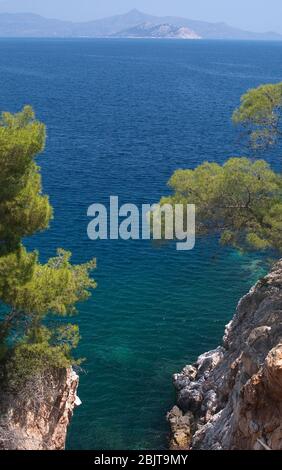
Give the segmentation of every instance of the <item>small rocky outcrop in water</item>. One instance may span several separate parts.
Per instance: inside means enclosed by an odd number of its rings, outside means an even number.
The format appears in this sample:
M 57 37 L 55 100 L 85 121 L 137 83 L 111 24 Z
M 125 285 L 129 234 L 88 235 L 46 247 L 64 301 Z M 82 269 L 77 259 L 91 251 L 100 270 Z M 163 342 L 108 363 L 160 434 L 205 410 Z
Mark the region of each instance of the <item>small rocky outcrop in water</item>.
M 222 346 L 200 356 L 195 364 L 184 368 L 182 372 L 174 376 L 174 381 L 177 392 L 177 404 L 167 416 L 171 427 L 171 449 L 231 450 L 240 449 L 245 450 L 282 449 L 282 261 L 280 261 L 268 276 L 258 282 L 245 297 L 240 300 L 236 313 L 232 321 L 227 325 Z
M 0 442 L 0 449 L 5 450 L 63 450 L 65 447 L 66 436 L 68 426 L 73 415 L 73 409 L 81 403 L 77 395 L 77 389 L 79 380 L 77 374 L 71 369 L 53 371 L 43 376 L 44 377 L 36 378 L 27 384 L 22 391 L 17 394 L 6 394 L 1 397 Z

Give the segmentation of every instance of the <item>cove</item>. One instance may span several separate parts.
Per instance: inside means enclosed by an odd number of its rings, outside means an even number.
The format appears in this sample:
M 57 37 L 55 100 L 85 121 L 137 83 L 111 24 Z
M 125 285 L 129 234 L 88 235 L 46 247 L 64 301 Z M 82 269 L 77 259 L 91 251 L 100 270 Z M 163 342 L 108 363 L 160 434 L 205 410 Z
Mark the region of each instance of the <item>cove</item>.
M 217 240 L 210 238 L 198 239 L 194 250 L 178 252 L 172 244 L 156 248 L 150 240 L 108 240 L 90 241 L 87 236 L 87 209 L 94 200 L 106 205 L 110 195 L 118 195 L 120 203 L 150 204 L 169 192 L 166 183 L 177 168 L 192 168 L 206 160 L 222 162 L 232 155 L 242 156 L 245 152 L 231 123 L 231 115 L 245 90 L 263 83 L 281 81 L 281 43 L 198 41 L 194 42 L 105 40 L 0 40 L 1 110 L 17 111 L 26 103 L 31 104 L 48 129 L 47 149 L 38 161 L 42 168 L 44 190 L 48 193 L 55 211 L 55 218 L 47 232 L 38 235 L 29 245 L 40 249 L 43 261 L 54 254 L 58 246 L 74 252 L 74 262 L 83 262 L 93 257 L 97 257 L 98 267 L 94 274 L 99 286 L 90 302 L 79 307 L 78 321 L 82 339 L 76 356 L 86 358 L 81 371 L 79 395 L 84 404 L 76 410 L 69 433 L 68 449 L 114 450 L 123 449 L 163 449 L 167 447 L 168 428 L 165 415 L 176 401 L 171 376 L 204 352 L 218 346 L 225 325 L 232 317 L 238 300 L 266 271 L 256 255 L 243 256 L 229 249 L 219 250 Z

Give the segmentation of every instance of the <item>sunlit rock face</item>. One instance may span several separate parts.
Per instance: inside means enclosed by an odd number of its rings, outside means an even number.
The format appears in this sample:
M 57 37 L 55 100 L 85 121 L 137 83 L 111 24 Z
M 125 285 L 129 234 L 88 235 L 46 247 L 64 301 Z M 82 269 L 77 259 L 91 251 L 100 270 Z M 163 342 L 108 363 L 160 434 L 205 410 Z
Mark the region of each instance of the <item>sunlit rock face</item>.
M 77 391 L 79 379 L 76 373 L 72 369 L 52 371 L 39 378 L 35 378 L 18 394 L 7 394 L 1 398 L 0 441 L 0 449 L 5 450 L 64 450 L 66 441 L 67 430 L 73 415 L 74 408 L 81 403 L 77 395 Z
M 184 26 L 178 26 L 171 24 L 166 23 L 162 24 L 154 24 L 149 22 L 145 22 L 147 23 L 140 24 L 133 28 L 118 32 L 114 35 L 115 37 L 134 38 L 144 38 L 183 39 L 202 39 L 196 32 L 189 28 Z
M 176 449 L 249 450 L 282 450 L 282 260 L 274 266 L 270 274 L 258 282 L 245 297 L 240 300 L 237 310 L 232 321 L 227 325 L 222 346 L 199 357 L 194 365 L 185 367 L 181 373 L 174 376 L 174 381 L 177 392 L 177 404 L 168 415 L 171 428 L 171 448 Z

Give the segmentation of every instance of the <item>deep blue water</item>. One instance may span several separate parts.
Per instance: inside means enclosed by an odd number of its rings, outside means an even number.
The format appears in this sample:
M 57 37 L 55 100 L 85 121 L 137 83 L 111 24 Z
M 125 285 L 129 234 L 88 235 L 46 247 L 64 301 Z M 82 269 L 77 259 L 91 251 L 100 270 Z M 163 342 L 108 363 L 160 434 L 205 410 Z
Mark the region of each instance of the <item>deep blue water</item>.
M 167 432 L 165 414 L 175 400 L 170 375 L 196 358 L 198 354 L 218 345 L 225 325 L 232 316 L 238 299 L 264 271 L 256 256 L 241 256 L 233 251 L 219 248 L 215 240 L 199 239 L 193 252 L 177 252 L 172 244 L 157 249 L 149 242 L 90 242 L 86 235 L 88 206 L 95 202 L 107 203 L 110 195 L 119 195 L 121 202 L 153 203 L 168 191 L 166 184 L 174 169 L 194 166 L 205 160 L 223 161 L 229 156 L 242 154 L 237 134 L 232 127 L 230 117 L 243 92 L 263 82 L 278 82 L 282 76 L 282 43 L 95 40 L 0 40 L 0 110 L 18 111 L 24 104 L 31 104 L 48 127 L 48 139 L 46 151 L 39 161 L 42 167 L 44 190 L 49 193 L 55 210 L 55 218 L 49 231 L 34 238 L 28 245 L 40 248 L 42 260 L 53 254 L 57 246 L 73 250 L 75 262 L 81 262 L 95 256 L 99 262 L 95 276 L 99 285 L 91 300 L 80 307 L 79 321 L 82 337 L 78 353 L 87 359 L 81 379 L 80 394 L 83 404 L 76 412 L 69 434 L 68 447 L 74 449 L 149 449 L 165 447 Z

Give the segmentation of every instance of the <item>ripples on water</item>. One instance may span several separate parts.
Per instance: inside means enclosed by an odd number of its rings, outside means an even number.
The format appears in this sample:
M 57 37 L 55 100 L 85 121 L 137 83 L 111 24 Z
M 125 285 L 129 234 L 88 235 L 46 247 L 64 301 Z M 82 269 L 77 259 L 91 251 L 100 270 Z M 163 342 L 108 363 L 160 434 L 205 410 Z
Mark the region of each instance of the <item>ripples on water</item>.
M 32 104 L 48 127 L 48 146 L 41 160 L 45 191 L 50 194 L 56 217 L 49 231 L 35 238 L 30 244 L 40 248 L 43 259 L 53 254 L 57 245 L 73 250 L 75 261 L 80 262 L 94 256 L 98 258 L 97 280 L 100 286 L 91 300 L 80 307 L 79 321 L 83 338 L 78 355 L 88 358 L 81 379 L 80 396 L 84 404 L 76 412 L 69 435 L 68 447 L 74 449 L 137 449 L 164 448 L 167 431 L 165 415 L 175 399 L 170 376 L 204 351 L 217 346 L 239 298 L 264 272 L 264 267 L 256 256 L 241 256 L 231 250 L 220 250 L 215 240 L 201 238 L 193 252 L 176 252 L 174 244 L 157 249 L 148 242 L 91 242 L 86 239 L 87 207 L 94 202 L 108 202 L 109 195 L 119 195 L 121 202 L 145 203 L 158 201 L 161 195 L 167 193 L 166 182 L 175 169 L 195 166 L 205 160 L 223 161 L 229 156 L 243 154 L 230 122 L 230 116 L 242 93 L 263 82 L 280 81 L 282 43 L 261 43 L 95 40 L 0 40 L 0 109 L 15 111 L 27 103 Z

